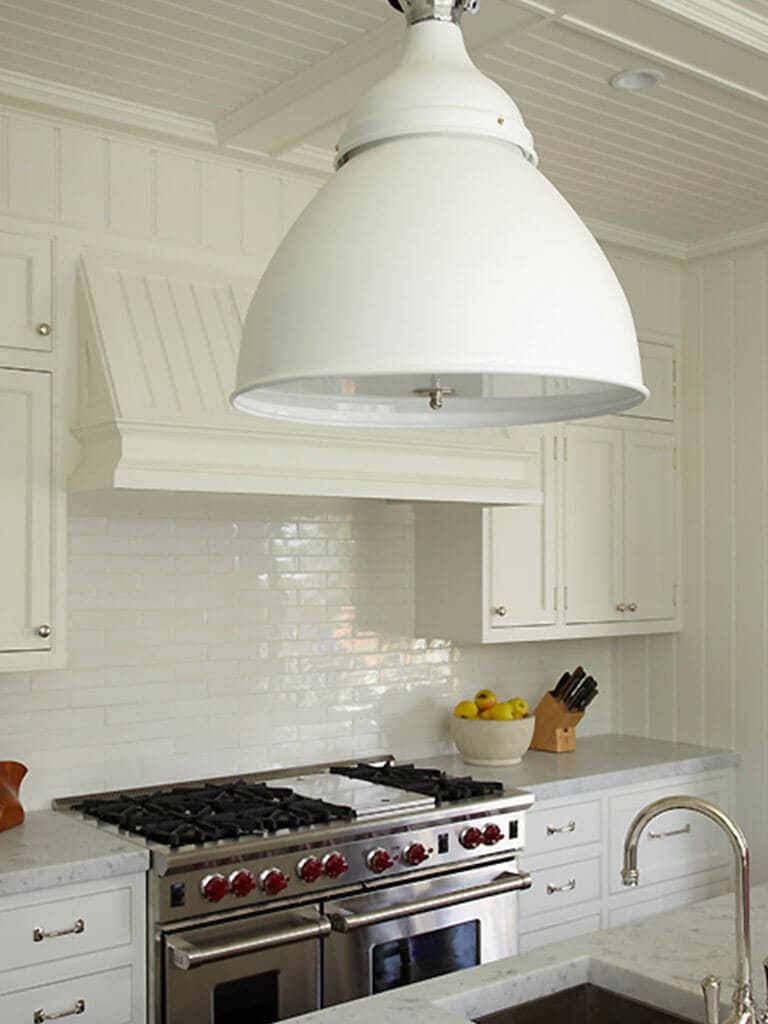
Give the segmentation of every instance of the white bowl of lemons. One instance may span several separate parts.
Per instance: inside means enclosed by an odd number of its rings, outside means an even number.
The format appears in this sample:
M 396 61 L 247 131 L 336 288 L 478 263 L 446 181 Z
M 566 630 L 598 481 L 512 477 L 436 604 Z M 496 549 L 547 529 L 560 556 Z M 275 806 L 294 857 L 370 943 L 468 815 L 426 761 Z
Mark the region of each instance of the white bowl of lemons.
M 527 702 L 521 698 L 513 698 L 507 701 L 499 701 L 493 691 L 484 689 L 477 692 L 473 700 L 459 701 L 450 720 L 451 736 L 465 763 L 483 766 L 509 766 L 519 764 L 530 745 L 534 733 L 535 718 L 529 714 Z

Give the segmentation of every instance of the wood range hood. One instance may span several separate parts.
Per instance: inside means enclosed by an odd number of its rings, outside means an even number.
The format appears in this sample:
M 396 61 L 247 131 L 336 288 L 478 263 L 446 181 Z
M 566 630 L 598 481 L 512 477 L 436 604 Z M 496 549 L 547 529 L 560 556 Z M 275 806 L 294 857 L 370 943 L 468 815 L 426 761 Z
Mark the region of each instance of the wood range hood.
M 80 304 L 79 399 L 74 430 L 83 455 L 68 484 L 71 491 L 119 489 L 222 493 L 301 495 L 509 504 L 541 504 L 541 466 L 539 450 L 505 428 L 467 431 L 322 430 L 255 418 L 232 410 L 229 404 L 243 320 L 256 283 L 256 275 L 215 266 L 91 249 L 82 255 L 80 266 Z

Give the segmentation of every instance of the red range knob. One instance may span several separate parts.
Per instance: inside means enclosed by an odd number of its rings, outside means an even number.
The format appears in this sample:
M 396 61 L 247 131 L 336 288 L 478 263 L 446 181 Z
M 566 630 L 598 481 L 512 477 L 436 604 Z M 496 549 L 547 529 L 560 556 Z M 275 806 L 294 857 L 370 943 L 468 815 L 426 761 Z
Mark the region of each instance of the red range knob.
M 248 870 L 242 869 L 230 874 L 229 883 L 231 890 L 236 897 L 244 897 L 248 895 L 257 888 L 257 882 L 252 872 Z
M 285 890 L 289 883 L 288 877 L 279 869 L 274 868 L 263 871 L 259 877 L 259 884 L 262 890 L 269 896 L 274 896 Z
M 214 874 L 204 877 L 201 883 L 201 893 L 204 898 L 210 902 L 215 903 L 227 896 L 230 890 L 230 883 L 222 874 Z
M 481 845 L 484 841 L 484 837 L 479 828 L 473 826 L 464 829 L 460 835 L 460 842 L 463 847 L 467 849 L 474 849 Z
M 306 857 L 298 862 L 296 871 L 300 879 L 308 883 L 312 883 L 318 880 L 324 873 L 324 867 L 320 860 L 314 857 Z
M 347 872 L 349 865 L 345 857 L 341 854 L 337 852 L 333 852 L 326 855 L 323 859 L 322 863 L 326 876 L 335 879 L 340 877 Z
M 427 860 L 429 855 L 425 847 L 420 843 L 411 843 L 405 850 L 403 854 L 403 859 L 409 866 L 417 866 Z
M 382 848 L 378 848 L 368 853 L 366 858 L 366 862 L 369 869 L 373 872 L 379 874 L 393 866 L 393 860 L 390 854 Z
M 486 826 L 483 832 L 483 843 L 486 845 L 494 845 L 501 841 L 504 837 L 501 829 L 496 823 L 491 823 Z

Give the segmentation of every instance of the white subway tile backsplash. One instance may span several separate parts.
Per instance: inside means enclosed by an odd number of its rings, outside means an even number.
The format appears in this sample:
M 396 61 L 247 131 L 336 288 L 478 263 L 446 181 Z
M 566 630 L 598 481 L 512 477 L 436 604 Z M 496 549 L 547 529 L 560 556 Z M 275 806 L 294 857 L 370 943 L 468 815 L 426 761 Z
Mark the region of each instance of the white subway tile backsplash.
M 5 711 L 0 722 L 0 754 L 24 760 L 30 767 L 23 794 L 26 807 L 42 807 L 55 795 L 271 768 L 391 750 L 400 756 L 427 756 L 451 750 L 446 717 L 455 702 L 485 685 L 535 701 L 564 669 L 582 661 L 601 679 L 601 696 L 581 730 L 599 732 L 613 728 L 613 643 L 607 640 L 473 647 L 413 636 L 413 514 L 409 506 L 398 503 L 271 498 L 119 494 L 78 498 L 69 520 L 68 668 L 55 671 L 0 676 Z

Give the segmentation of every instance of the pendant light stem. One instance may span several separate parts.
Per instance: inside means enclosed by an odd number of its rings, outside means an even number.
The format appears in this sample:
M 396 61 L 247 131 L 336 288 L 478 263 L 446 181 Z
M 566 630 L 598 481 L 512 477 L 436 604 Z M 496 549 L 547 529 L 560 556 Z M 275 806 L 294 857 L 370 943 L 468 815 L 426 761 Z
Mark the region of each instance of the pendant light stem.
M 479 0 L 389 0 L 390 5 L 404 14 L 409 25 L 413 25 L 423 21 L 432 20 L 451 22 L 458 25 L 464 12 L 476 13 L 479 7 Z

